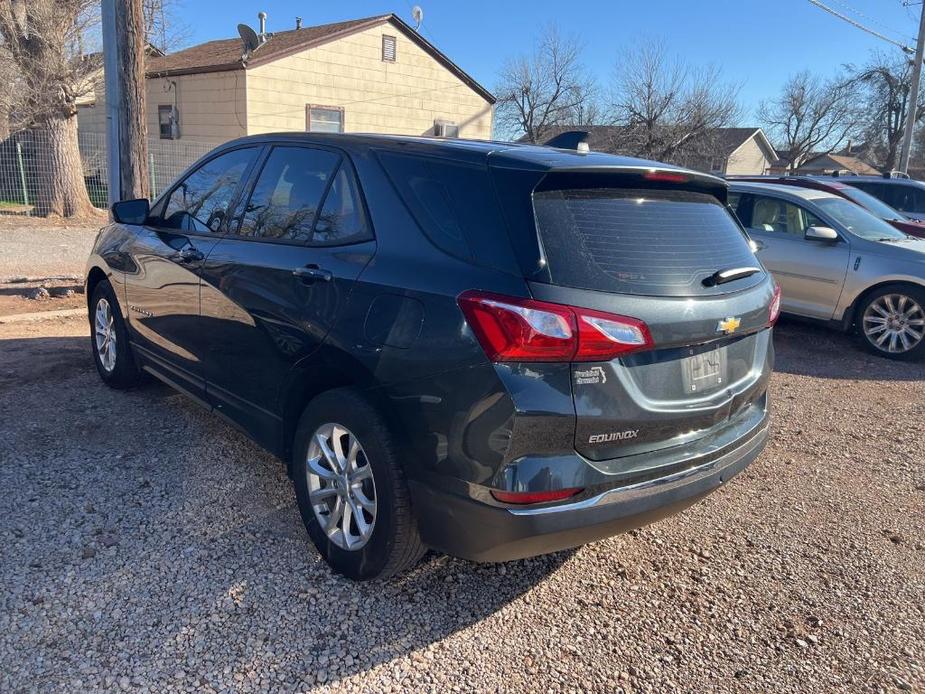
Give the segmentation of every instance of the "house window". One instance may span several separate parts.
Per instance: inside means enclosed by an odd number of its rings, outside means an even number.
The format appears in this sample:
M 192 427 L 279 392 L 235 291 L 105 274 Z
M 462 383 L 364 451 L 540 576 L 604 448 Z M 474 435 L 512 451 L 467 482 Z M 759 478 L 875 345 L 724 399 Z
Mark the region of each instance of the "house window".
M 459 135 L 459 127 L 455 122 L 436 120 L 434 126 L 434 133 L 437 137 L 452 138 L 457 138 Z
M 396 62 L 396 36 L 382 35 L 382 60 L 386 62 Z
M 168 105 L 158 105 L 158 118 L 160 139 L 175 139 L 174 134 L 174 110 L 172 106 Z
M 344 132 L 344 109 L 341 107 L 317 106 L 309 105 L 306 108 L 306 130 L 309 132 L 323 132 L 340 133 Z

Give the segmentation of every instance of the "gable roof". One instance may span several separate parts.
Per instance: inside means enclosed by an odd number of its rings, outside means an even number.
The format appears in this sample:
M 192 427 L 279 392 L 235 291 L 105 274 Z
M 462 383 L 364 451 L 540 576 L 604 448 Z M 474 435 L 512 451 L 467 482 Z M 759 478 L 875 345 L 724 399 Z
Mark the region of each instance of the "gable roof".
M 831 154 L 821 154 L 806 161 L 796 170 L 822 170 L 835 169 L 844 170 L 861 175 L 878 175 L 880 172 L 875 168 L 857 157 L 829 153 Z
M 775 150 L 761 129 L 756 127 L 709 128 L 704 135 L 715 142 L 716 153 L 723 157 L 727 157 L 753 137 L 757 137 L 770 161 L 775 158 Z M 551 127 L 546 140 L 568 131 L 586 131 L 590 134 L 586 140 L 591 150 L 606 152 L 614 148 L 614 143 L 619 143 L 622 135 L 627 132 L 629 126 L 611 125 L 567 125 Z
M 214 40 L 163 56 L 151 57 L 146 66 L 147 77 L 157 77 L 236 70 L 262 65 L 307 49 L 312 48 L 363 30 L 389 23 L 413 41 L 467 85 L 492 104 L 497 100 L 492 94 L 395 14 L 391 13 L 358 19 L 271 33 L 265 42 L 252 52 L 246 62 L 242 61 L 243 46 L 240 38 Z

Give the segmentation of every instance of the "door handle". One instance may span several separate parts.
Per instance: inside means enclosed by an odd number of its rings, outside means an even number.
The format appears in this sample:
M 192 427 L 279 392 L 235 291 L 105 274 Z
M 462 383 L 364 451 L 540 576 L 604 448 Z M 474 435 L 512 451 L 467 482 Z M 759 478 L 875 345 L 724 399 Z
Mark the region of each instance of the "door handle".
M 331 271 L 321 268 L 317 265 L 312 264 L 304 267 L 297 268 L 292 271 L 292 274 L 307 283 L 318 281 L 330 282 L 333 278 L 333 274 Z
M 204 259 L 203 253 L 191 246 L 187 246 L 179 251 L 177 255 L 179 261 L 185 263 L 197 262 Z

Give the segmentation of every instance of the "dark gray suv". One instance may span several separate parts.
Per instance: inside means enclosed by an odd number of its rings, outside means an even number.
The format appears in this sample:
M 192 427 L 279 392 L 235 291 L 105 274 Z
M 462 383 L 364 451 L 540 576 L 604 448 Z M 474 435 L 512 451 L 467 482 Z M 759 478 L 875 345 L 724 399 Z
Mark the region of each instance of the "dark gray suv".
M 355 135 L 281 134 L 240 139 L 220 147 L 192 167 L 155 202 L 127 201 L 114 205 L 114 223 L 101 230 L 88 264 L 87 287 L 94 353 L 101 378 L 114 387 L 132 386 L 144 370 L 239 426 L 287 463 L 306 529 L 332 568 L 355 579 L 386 576 L 413 565 L 428 547 L 481 562 L 515 559 L 575 546 L 651 522 L 689 506 L 742 470 L 762 451 L 768 432 L 767 386 L 773 359 L 771 329 L 779 309 L 779 292 L 726 207 L 726 184 L 720 179 L 651 162 L 528 145 Z

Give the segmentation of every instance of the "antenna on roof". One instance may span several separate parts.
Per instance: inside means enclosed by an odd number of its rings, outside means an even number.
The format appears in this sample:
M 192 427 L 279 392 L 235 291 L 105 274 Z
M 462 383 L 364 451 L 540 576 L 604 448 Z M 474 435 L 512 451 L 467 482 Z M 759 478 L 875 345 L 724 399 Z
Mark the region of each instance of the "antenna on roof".
M 566 131 L 555 136 L 544 143 L 544 146 L 574 150 L 583 153 L 591 151 L 587 142 L 590 132 L 574 130 L 572 131 Z
M 415 5 L 412 7 L 411 14 L 412 18 L 415 23 L 414 31 L 418 31 L 423 22 L 424 15 L 422 7 L 419 5 Z
M 244 45 L 244 49 L 241 60 L 246 64 L 250 54 L 259 47 L 261 42 L 256 32 L 246 24 L 241 23 L 237 25 L 237 29 Z

